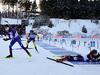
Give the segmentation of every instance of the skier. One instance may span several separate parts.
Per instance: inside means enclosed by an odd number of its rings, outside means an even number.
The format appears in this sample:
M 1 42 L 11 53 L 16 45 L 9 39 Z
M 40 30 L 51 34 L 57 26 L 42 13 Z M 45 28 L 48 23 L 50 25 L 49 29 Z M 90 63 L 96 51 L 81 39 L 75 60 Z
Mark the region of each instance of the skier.
M 94 49 L 91 51 L 90 52 L 87 56 L 88 59 L 86 60 L 89 61 L 95 62 L 100 61 L 100 54 L 96 51 L 98 50 Z
M 27 54 L 31 57 L 31 55 L 28 51 L 23 45 L 21 41 L 20 35 L 19 35 L 15 26 L 11 27 L 13 28 L 9 28 L 9 30 L 11 38 L 11 43 L 10 41 L 9 49 L 10 55 L 6 56 L 6 58 L 8 58 L 13 57 L 12 48 L 13 45 L 17 42 L 18 42 L 20 46 L 24 49 Z
M 36 46 L 35 41 L 36 36 L 37 37 L 39 41 L 39 37 L 37 33 L 36 33 L 32 30 L 31 29 L 27 37 L 26 49 L 27 48 L 28 48 L 29 43 L 32 41 L 36 51 L 39 53 Z
M 59 62 L 68 61 L 84 61 L 84 57 L 78 54 L 79 55 L 73 56 L 69 55 L 61 56 L 61 58 L 55 59 Z

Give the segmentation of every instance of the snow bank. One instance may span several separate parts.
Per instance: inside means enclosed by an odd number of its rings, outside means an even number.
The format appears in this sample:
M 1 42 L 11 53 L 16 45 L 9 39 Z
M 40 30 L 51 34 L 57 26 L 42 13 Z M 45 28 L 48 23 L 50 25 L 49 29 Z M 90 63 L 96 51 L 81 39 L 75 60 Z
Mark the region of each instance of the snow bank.
M 21 19 L 17 19 L 5 18 L 1 18 L 1 24 L 3 25 L 7 24 L 11 24 L 12 26 L 12 24 L 16 25 L 21 24 Z
M 82 31 L 81 31 L 84 24 L 85 26 L 86 27 L 88 32 L 87 35 L 89 35 L 93 34 L 94 30 L 96 34 L 99 30 L 100 32 L 99 26 L 100 28 L 100 26 L 96 24 L 91 22 L 91 20 L 87 20 L 77 19 L 73 20 L 75 19 L 68 20 L 60 19 L 51 19 L 51 20 L 54 25 L 54 27 L 49 29 L 49 32 L 53 33 L 54 34 L 55 34 L 59 31 L 66 30 L 70 32 L 71 34 L 76 33 L 82 33 Z

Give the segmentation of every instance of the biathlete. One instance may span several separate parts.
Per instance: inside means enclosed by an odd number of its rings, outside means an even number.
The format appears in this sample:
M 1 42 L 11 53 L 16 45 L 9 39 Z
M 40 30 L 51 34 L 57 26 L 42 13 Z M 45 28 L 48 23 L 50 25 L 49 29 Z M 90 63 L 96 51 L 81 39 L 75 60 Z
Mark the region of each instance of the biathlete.
M 28 48 L 29 43 L 32 41 L 36 51 L 39 53 L 35 43 L 35 38 L 37 37 L 39 41 L 39 37 L 37 33 L 36 33 L 32 30 L 31 29 L 27 37 L 26 49 L 27 48 Z
M 31 57 L 31 55 L 28 50 L 24 47 L 21 41 L 21 38 L 17 31 L 16 27 L 15 26 L 11 28 L 9 28 L 9 32 L 11 37 L 11 41 L 9 47 L 9 53 L 11 54 L 5 57 L 8 58 L 13 57 L 12 48 L 12 47 L 17 41 L 19 44 L 30 57 Z

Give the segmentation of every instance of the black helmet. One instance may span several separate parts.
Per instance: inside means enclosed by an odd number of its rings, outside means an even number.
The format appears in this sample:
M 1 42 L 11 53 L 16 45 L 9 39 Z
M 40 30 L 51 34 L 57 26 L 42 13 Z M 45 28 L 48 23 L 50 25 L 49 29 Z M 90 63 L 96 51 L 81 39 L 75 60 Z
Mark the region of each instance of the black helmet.
M 94 49 L 89 53 L 93 54 L 97 54 L 97 50 Z

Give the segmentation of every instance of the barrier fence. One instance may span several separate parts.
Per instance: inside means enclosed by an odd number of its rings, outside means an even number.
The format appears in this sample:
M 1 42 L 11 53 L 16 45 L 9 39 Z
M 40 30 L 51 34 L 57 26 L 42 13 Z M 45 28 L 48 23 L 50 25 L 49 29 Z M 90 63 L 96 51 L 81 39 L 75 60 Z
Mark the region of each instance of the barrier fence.
M 77 52 L 81 52 L 80 53 L 84 51 L 85 53 L 87 51 L 88 52 L 92 50 L 93 49 L 97 49 L 100 53 L 100 38 L 44 38 L 43 42 L 54 46 L 68 50 Z

